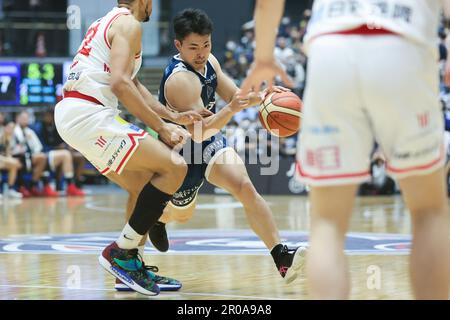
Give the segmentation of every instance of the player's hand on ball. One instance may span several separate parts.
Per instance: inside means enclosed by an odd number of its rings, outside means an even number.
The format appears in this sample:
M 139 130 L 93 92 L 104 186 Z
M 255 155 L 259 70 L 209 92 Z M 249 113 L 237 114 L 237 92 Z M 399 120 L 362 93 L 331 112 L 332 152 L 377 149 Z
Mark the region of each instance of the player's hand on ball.
M 267 88 L 262 91 L 264 98 L 265 99 L 269 94 L 274 92 L 278 93 L 285 92 L 290 92 L 291 90 L 282 86 L 272 86 Z
M 249 72 L 246 78 L 241 85 L 241 89 L 244 93 L 252 91 L 259 92 L 261 89 L 262 84 L 266 81 L 268 85 L 268 87 L 272 87 L 273 81 L 276 76 L 280 76 L 282 81 L 285 85 L 289 87 L 293 87 L 294 83 L 281 66 L 281 65 L 274 60 L 265 62 L 255 60 L 252 64 Z
M 246 108 L 258 105 L 262 102 L 264 97 L 262 92 L 252 92 L 245 94 L 240 90 L 238 90 L 233 97 L 233 98 L 230 104 L 230 108 L 235 112 L 238 112 Z
M 165 123 L 158 133 L 161 140 L 167 145 L 172 148 L 178 145 L 182 145 L 186 143 L 187 141 L 191 136 L 189 132 L 180 126 L 175 124 L 167 123 Z

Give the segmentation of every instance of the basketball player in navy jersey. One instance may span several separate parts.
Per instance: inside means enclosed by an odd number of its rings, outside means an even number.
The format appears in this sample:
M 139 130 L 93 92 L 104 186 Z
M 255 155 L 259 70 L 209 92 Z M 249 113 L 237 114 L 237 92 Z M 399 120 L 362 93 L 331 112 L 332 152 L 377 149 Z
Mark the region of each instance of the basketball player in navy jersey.
M 448 299 L 450 279 L 449 223 L 447 189 L 445 180 L 443 143 L 444 131 L 438 96 L 437 34 L 442 8 L 450 24 L 450 0 L 390 0 L 378 1 L 360 0 L 352 1 L 316 0 L 305 40 L 305 47 L 309 58 L 308 81 L 304 99 L 305 110 L 299 142 L 298 170 L 303 181 L 311 185 L 311 224 L 310 247 L 307 259 L 307 274 L 310 291 L 314 298 L 347 299 L 350 291 L 349 271 L 344 253 L 345 240 L 358 184 L 369 178 L 368 171 L 369 156 L 376 137 L 387 159 L 387 168 L 391 175 L 397 178 L 406 204 L 411 214 L 413 239 L 410 261 L 410 278 L 415 297 L 419 299 Z M 274 59 L 273 52 L 277 27 L 283 12 L 284 1 L 258 0 L 255 12 L 256 28 L 256 57 L 249 74 L 242 86 L 242 94 L 258 89 L 264 81 L 271 83 L 276 74 L 289 81 Z M 324 150 L 332 151 L 324 163 L 308 161 L 316 155 L 325 155 Z M 324 126 L 336 127 L 335 134 L 321 135 L 316 133 Z M 450 85 L 450 63 L 446 67 L 445 81 Z
M 262 94 L 253 94 L 237 99 L 238 89 L 232 80 L 223 73 L 220 64 L 211 52 L 211 44 L 212 22 L 202 10 L 187 9 L 177 14 L 174 20 L 175 45 L 180 54 L 174 56 L 165 70 L 161 83 L 158 100 L 170 110 L 177 112 L 196 111 L 200 113 L 206 108 L 215 114 L 205 118 L 200 129 L 196 130 L 192 124 L 185 127 L 191 134 L 193 142 L 189 154 L 184 154 L 188 167 L 188 173 L 182 185 L 174 195 L 159 222 L 149 232 L 150 240 L 159 251 L 167 251 L 169 246 L 164 224 L 173 221 L 184 222 L 191 218 L 195 210 L 197 194 L 205 179 L 214 185 L 226 190 L 243 204 L 247 218 L 253 231 L 259 236 L 270 251 L 279 272 L 288 284 L 297 277 L 302 265 L 304 248 L 290 249 L 282 244 L 270 209 L 265 201 L 258 193 L 249 178 L 245 165 L 233 148 L 227 146 L 226 140 L 219 131 L 232 119 L 233 115 L 247 107 L 258 105 L 262 100 Z M 215 107 L 215 98 L 216 92 L 228 104 L 217 113 Z M 122 284 L 116 283 L 116 289 L 122 288 Z M 195 159 L 200 151 L 200 162 Z M 140 245 L 146 244 L 144 238 Z

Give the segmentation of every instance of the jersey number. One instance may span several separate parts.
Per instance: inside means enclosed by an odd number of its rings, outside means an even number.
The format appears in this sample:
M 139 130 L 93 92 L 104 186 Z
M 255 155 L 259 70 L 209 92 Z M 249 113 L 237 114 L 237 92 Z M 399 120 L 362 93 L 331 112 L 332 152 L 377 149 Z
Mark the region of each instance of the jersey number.
M 92 48 L 90 46 L 90 42 L 92 41 L 98 30 L 100 25 L 100 23 L 98 23 L 95 25 L 90 27 L 87 32 L 83 40 L 82 47 L 79 51 L 78 53 L 79 53 L 88 57 Z

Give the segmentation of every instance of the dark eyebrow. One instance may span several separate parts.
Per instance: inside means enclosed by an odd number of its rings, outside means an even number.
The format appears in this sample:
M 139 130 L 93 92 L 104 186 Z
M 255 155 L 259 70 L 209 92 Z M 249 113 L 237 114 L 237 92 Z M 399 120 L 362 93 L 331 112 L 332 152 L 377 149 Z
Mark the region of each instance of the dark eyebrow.
M 199 44 L 195 43 L 190 43 L 189 46 L 199 46 Z M 206 41 L 202 44 L 206 44 L 211 42 L 208 40 Z

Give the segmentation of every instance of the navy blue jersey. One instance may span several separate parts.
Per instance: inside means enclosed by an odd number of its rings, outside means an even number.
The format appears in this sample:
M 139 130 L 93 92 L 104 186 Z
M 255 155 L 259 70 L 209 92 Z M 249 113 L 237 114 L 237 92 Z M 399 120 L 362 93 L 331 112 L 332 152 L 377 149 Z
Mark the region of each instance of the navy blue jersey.
M 205 107 L 212 112 L 215 113 L 215 96 L 217 85 L 217 75 L 210 61 L 207 62 L 205 69 L 205 74 L 202 74 L 194 70 L 194 68 L 182 60 L 179 55 L 175 55 L 171 60 L 169 64 L 166 68 L 160 85 L 159 92 L 159 100 L 161 104 L 166 105 L 168 104 L 165 96 L 165 92 L 164 88 L 167 80 L 170 76 L 177 72 L 191 72 L 195 74 L 201 82 L 202 88 L 201 96 L 204 106 Z
M 188 166 L 188 171 L 183 184 L 174 195 L 171 201 L 174 206 L 179 207 L 184 207 L 188 206 L 194 201 L 198 191 L 207 177 L 208 168 L 212 166 L 216 158 L 227 146 L 227 142 L 220 132 L 201 143 L 196 143 L 190 139 L 180 152 Z M 170 106 L 165 97 L 165 84 L 171 75 L 177 72 L 192 72 L 197 76 L 200 81 L 202 86 L 201 97 L 204 106 L 215 114 L 215 94 L 217 86 L 217 75 L 211 63 L 208 60 L 204 75 L 196 71 L 189 65 L 183 61 L 177 54 L 171 60 L 169 64 L 166 68 L 161 83 L 159 93 L 159 101 L 164 105 Z

